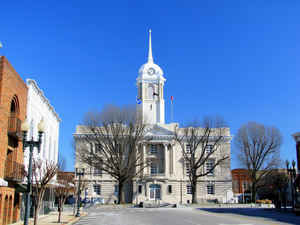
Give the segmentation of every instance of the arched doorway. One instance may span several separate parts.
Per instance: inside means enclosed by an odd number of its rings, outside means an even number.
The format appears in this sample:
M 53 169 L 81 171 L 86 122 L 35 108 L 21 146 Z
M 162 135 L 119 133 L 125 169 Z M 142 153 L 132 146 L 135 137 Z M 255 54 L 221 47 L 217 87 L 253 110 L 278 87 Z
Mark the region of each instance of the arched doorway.
M 149 191 L 150 196 L 149 197 L 150 200 L 160 200 L 161 198 L 161 186 L 158 184 L 150 184 Z
M 4 201 L 4 205 L 3 220 L 3 225 L 6 225 L 7 224 L 8 210 L 9 203 L 8 196 L 6 196 Z
M 13 217 L 12 222 L 17 222 L 18 220 L 20 209 L 20 202 L 21 196 L 20 198 L 20 193 L 15 192 L 14 200 L 13 213 Z
M 7 220 L 7 224 L 13 223 L 12 222 L 12 214 L 13 206 L 12 208 L 13 203 L 13 199 L 12 196 L 10 196 L 9 201 L 8 215 Z
M 3 218 L 1 217 L 3 217 L 2 210 L 2 204 L 3 206 L 2 199 L 2 194 L 0 194 L 0 225 L 1 223 Z

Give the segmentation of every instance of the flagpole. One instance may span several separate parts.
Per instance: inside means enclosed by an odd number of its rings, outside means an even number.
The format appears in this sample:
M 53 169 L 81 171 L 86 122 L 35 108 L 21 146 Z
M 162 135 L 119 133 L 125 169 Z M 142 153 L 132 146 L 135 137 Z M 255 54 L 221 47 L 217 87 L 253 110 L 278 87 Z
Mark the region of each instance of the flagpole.
M 173 105 L 173 96 L 171 96 L 171 123 L 172 123 L 174 119 L 173 116 L 174 118 Z

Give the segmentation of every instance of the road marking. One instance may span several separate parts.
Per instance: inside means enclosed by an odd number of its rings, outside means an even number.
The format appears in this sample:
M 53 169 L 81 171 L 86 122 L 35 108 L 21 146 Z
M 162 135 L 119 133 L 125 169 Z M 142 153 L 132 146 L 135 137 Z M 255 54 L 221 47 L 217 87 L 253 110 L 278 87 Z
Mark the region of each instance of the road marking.
M 218 224 L 221 225 L 254 225 L 252 224 Z

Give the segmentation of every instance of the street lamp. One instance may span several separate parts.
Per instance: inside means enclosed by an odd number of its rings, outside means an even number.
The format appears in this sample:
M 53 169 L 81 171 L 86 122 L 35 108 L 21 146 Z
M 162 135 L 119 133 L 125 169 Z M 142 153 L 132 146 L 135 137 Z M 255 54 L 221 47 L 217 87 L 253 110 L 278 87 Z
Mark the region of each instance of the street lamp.
M 42 119 L 38 125 L 38 141 L 34 141 L 33 137 L 31 137 L 31 140 L 26 141 L 27 137 L 27 134 L 29 129 L 29 125 L 28 124 L 27 119 L 25 119 L 21 126 L 21 130 L 23 133 L 23 151 L 24 153 L 26 147 L 29 147 L 29 162 L 27 180 L 27 189 L 25 199 L 25 208 L 24 225 L 28 225 L 28 222 L 30 210 L 30 198 L 31 188 L 32 182 L 31 184 L 32 174 L 32 158 L 34 147 L 36 147 L 39 154 L 42 139 L 42 135 L 44 132 L 45 127 L 43 119 Z
M 75 170 L 76 176 L 78 176 L 79 177 L 78 184 L 77 202 L 77 212 L 75 216 L 78 217 L 80 217 L 80 196 L 81 192 L 80 187 L 81 176 L 85 175 L 84 174 L 84 168 L 76 168 L 76 172 Z
M 296 194 L 294 187 L 294 183 L 296 176 L 296 171 L 295 167 L 296 163 L 293 159 L 292 163 L 292 167 L 290 167 L 290 165 L 288 164 L 290 164 L 288 160 L 286 160 L 287 173 L 288 172 L 290 176 L 291 187 L 292 201 L 292 206 L 294 209 L 295 205 L 295 192 Z M 297 195 L 296 198 L 297 200 Z

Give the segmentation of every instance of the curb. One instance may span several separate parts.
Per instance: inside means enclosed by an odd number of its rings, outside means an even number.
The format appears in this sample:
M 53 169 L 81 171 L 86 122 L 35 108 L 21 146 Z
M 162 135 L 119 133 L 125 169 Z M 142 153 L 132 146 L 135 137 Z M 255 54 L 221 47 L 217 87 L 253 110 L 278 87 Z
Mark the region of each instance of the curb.
M 82 218 L 88 215 L 85 213 L 81 216 L 80 217 L 76 217 L 67 223 L 63 224 L 64 225 L 72 225 L 78 221 Z

